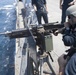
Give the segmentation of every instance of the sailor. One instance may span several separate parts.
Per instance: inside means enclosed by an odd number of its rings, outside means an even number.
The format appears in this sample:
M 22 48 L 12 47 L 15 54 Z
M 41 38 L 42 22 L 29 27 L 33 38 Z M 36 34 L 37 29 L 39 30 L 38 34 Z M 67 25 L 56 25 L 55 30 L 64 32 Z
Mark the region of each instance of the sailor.
M 58 33 L 63 33 L 63 41 L 65 46 L 69 46 L 71 48 L 66 51 L 69 53 L 61 55 L 58 59 L 59 67 L 59 75 L 76 75 L 76 5 L 73 5 L 69 7 L 66 11 L 66 15 L 68 18 L 68 22 L 65 22 L 64 24 L 64 28 L 58 30 L 54 32 L 54 35 L 58 35 Z
M 40 25 L 41 23 L 41 18 L 43 17 L 45 23 L 48 23 L 48 19 L 47 12 L 48 14 L 47 7 L 46 0 L 32 0 L 32 5 L 33 5 L 36 12 L 37 18 Z
M 62 11 L 62 18 L 61 16 L 62 20 L 61 18 L 61 23 L 64 23 L 66 20 L 66 9 L 71 6 L 75 4 L 76 0 L 60 0 L 60 8 Z

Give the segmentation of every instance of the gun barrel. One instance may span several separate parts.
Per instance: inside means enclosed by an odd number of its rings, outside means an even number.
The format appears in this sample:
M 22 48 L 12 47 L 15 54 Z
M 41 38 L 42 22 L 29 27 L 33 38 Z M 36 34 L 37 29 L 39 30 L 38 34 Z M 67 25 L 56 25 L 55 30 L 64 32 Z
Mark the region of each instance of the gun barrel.
M 27 37 L 31 36 L 31 34 L 28 29 L 24 29 L 26 28 L 23 29 L 13 30 L 11 34 L 10 38 L 16 38 Z
M 64 27 L 64 25 L 62 24 L 52 24 L 54 25 L 50 24 L 48 25 L 46 24 L 45 23 L 44 28 L 45 30 L 50 29 L 50 30 L 54 29 L 58 29 Z
M 9 31 L 1 33 L 0 34 L 1 35 L 7 35 L 12 33 Z
M 20 29 L 9 31 L 2 33 L 0 33 L 0 35 L 3 35 L 7 37 L 14 38 L 18 38 L 31 36 L 30 32 L 28 31 L 30 30 L 28 30 L 24 28 L 25 29 Z
M 5 35 L 7 37 L 14 38 L 18 38 L 31 36 L 30 30 L 33 34 L 37 29 L 45 28 L 43 29 L 47 30 L 58 29 L 63 27 L 65 25 L 61 24 L 63 25 L 59 24 L 53 23 L 48 23 L 46 24 L 42 24 L 41 26 L 33 27 L 30 29 L 26 28 L 20 29 L 9 31 L 2 33 L 0 33 L 0 35 Z

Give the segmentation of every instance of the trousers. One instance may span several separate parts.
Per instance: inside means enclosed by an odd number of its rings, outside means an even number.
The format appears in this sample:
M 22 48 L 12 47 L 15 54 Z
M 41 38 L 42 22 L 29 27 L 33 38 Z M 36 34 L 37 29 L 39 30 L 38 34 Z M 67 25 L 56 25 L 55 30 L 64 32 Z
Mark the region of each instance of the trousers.
M 61 23 L 64 23 L 66 20 L 66 11 L 69 6 L 67 5 L 62 5 L 62 12 Z
M 39 25 L 40 24 L 42 24 L 41 21 L 42 16 L 44 21 L 46 23 L 48 23 L 48 18 L 47 13 L 38 11 L 36 13 Z

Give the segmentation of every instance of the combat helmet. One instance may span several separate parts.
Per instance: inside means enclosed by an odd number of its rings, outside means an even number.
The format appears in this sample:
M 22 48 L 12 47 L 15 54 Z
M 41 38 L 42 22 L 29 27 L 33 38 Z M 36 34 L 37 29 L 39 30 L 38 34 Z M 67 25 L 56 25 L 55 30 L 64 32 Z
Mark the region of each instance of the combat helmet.
M 76 17 L 76 5 L 73 5 L 69 7 L 66 11 L 66 16 L 72 15 Z

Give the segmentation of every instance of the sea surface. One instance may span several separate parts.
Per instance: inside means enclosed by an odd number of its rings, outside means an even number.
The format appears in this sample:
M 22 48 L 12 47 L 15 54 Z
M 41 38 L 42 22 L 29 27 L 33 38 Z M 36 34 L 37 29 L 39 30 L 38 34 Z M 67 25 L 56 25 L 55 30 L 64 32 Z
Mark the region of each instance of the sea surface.
M 5 35 L 0 35 L 0 75 L 15 75 L 14 72 L 14 66 L 15 68 L 14 64 L 15 60 L 14 61 L 15 51 L 15 39 L 11 39 L 8 37 L 3 36 Z M 0 0 L 0 33 L 3 32 L 14 30 L 16 29 L 16 17 L 17 19 L 16 12 L 16 2 L 18 1 L 14 0 Z

